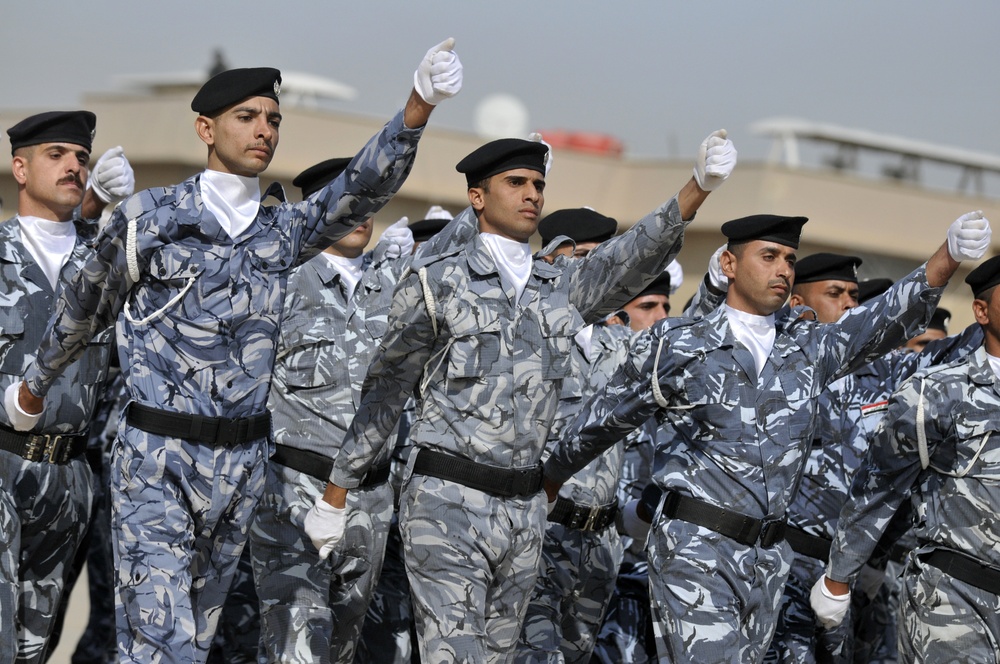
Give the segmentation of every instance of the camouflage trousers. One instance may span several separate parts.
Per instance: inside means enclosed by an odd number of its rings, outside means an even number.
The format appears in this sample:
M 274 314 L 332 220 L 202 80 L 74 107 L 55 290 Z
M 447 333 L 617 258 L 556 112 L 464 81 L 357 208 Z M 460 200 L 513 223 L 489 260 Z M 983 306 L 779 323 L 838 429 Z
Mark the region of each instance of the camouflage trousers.
M 899 633 L 897 621 L 899 609 L 899 599 L 902 588 L 902 576 L 906 563 L 887 560 L 886 565 L 885 580 L 877 596 L 866 609 L 866 619 L 859 621 L 855 644 L 854 661 L 860 664 L 895 664 L 898 660 L 898 645 Z
M 401 536 L 399 530 L 398 519 L 394 518 L 390 526 L 382 570 L 366 615 L 355 658 L 355 664 L 414 664 L 420 660 L 416 647 L 415 629 L 409 584 L 406 574 Z
M 825 564 L 820 560 L 796 554 L 791 566 L 791 571 L 783 593 L 780 613 L 774 635 L 764 658 L 766 663 L 797 664 L 824 664 L 836 662 L 850 662 L 853 642 L 852 617 L 850 613 L 836 629 L 828 631 L 819 626 L 809 600 L 812 585 L 825 573 Z
M 544 538 L 539 575 L 526 614 L 515 657 L 516 662 L 561 662 L 588 663 L 595 645 L 596 637 L 615 586 L 615 580 L 622 557 L 622 542 L 614 528 L 607 528 L 600 532 L 587 532 L 569 528 L 557 523 L 548 523 Z
M 537 576 L 546 516 L 544 492 L 525 498 L 500 498 L 433 477 L 414 475 L 404 484 L 400 507 L 400 524 L 418 634 L 421 661 L 425 663 L 458 663 L 477 664 L 511 661 L 529 598 Z
M 912 557 L 903 578 L 899 614 L 899 661 L 928 663 L 960 662 L 964 664 L 1000 662 L 1000 596 L 982 590 L 958 580 Z
M 324 490 L 327 483 L 272 462 L 264 496 L 251 532 L 251 552 L 254 568 L 254 576 L 261 607 L 261 643 L 266 662 L 305 663 L 352 662 L 366 612 L 381 570 L 388 530 L 393 511 L 393 491 L 388 483 L 367 489 L 353 489 L 348 493 L 346 530 L 343 539 L 327 560 L 320 561 L 318 553 L 304 531 L 305 516 Z
M 659 515 L 650 533 L 647 547 L 654 627 L 660 662 L 689 662 L 696 664 L 761 662 L 772 637 L 780 610 L 782 591 L 789 573 L 792 551 L 784 541 L 771 548 L 756 546 L 747 547 L 707 529 L 678 520 L 665 519 Z
M 116 538 L 117 596 L 117 633 L 120 661 L 147 664 L 162 662 L 204 663 L 209 651 L 219 616 L 248 535 L 249 526 L 263 487 L 269 447 L 265 439 L 225 448 L 215 447 L 147 433 L 122 423 L 112 454 L 112 527 Z
M 596 644 L 591 661 L 602 664 L 619 664 L 623 662 L 642 664 L 656 661 L 656 646 L 651 615 L 647 565 L 644 559 L 642 562 L 624 562 L 620 567 L 615 586 L 604 621 L 599 630 Z
M 67 573 L 86 530 L 93 498 L 90 467 L 82 457 L 61 465 L 28 461 L 10 452 L 0 450 L 0 662 L 34 663 L 44 661 L 48 640 L 55 623 Z
M 253 575 L 249 543 L 244 548 L 220 614 L 213 643 L 206 664 L 255 664 L 258 660 L 259 644 L 261 631 L 259 602 L 256 592 Z

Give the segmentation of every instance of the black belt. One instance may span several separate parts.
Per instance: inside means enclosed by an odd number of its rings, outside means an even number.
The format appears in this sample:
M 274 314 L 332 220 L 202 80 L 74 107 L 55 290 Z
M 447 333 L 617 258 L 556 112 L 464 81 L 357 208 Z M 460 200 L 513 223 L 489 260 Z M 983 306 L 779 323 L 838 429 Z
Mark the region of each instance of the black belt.
M 944 573 L 979 589 L 1000 596 L 1000 569 L 987 565 L 965 555 L 944 549 L 935 549 L 931 552 L 919 555 L 920 560 L 935 567 Z
M 758 544 L 763 547 L 770 547 L 784 539 L 787 523 L 783 520 L 765 520 L 755 518 L 709 504 L 701 500 L 686 496 L 672 490 L 667 490 L 663 503 L 662 512 L 665 517 L 680 520 L 706 528 L 746 546 Z
M 44 461 L 55 464 L 63 464 L 83 454 L 86 450 L 88 438 L 87 433 L 60 434 L 38 434 L 16 431 L 0 424 L 0 449 L 16 454 L 29 461 L 36 462 Z
M 613 523 L 619 510 L 617 498 L 610 504 L 595 506 L 577 504 L 570 500 L 562 497 L 558 497 L 556 503 L 548 517 L 548 521 L 558 523 L 569 528 L 585 531 L 602 531 Z
M 462 458 L 428 449 L 420 449 L 412 473 L 426 475 L 458 483 L 483 492 L 502 497 L 532 496 L 542 489 L 543 478 L 541 464 L 528 468 L 501 468 L 478 463 Z
M 802 555 L 828 563 L 832 540 L 825 537 L 814 535 L 796 527 L 788 526 L 785 531 L 784 535 L 786 540 L 796 554 Z
M 887 553 L 888 559 L 895 563 L 900 564 L 904 563 L 907 556 L 911 549 L 910 547 L 897 543 L 892 545 Z
M 270 416 L 267 412 L 249 417 L 233 419 L 229 418 L 194 415 L 152 408 L 138 403 L 130 403 L 126 416 L 126 421 L 129 425 L 150 433 L 188 440 L 206 444 L 227 447 L 238 445 L 268 437 L 270 433 Z
M 271 460 L 272 461 L 324 482 L 329 481 L 334 464 L 333 460 L 314 452 L 277 444 Z M 383 484 L 390 478 L 391 462 L 387 462 L 379 466 L 372 467 L 365 476 L 359 486 L 361 488 L 369 488 Z

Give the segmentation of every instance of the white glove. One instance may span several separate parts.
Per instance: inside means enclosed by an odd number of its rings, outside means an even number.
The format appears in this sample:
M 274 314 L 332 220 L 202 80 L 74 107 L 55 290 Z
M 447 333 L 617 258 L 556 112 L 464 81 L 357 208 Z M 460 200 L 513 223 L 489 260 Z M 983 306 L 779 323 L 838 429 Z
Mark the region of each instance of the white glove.
M 825 583 L 825 576 L 821 575 L 812 588 L 810 594 L 810 604 L 815 614 L 818 623 L 827 630 L 837 627 L 844 619 L 850 606 L 851 594 L 835 595 L 830 592 Z
M 630 500 L 623 509 L 622 514 L 622 526 L 627 534 L 637 540 L 645 541 L 651 528 L 651 524 L 640 517 L 637 513 L 638 500 Z
M 674 258 L 668 265 L 666 269 L 670 277 L 670 293 L 671 295 L 675 294 L 682 284 L 684 277 L 683 267 Z
M 710 259 L 708 267 L 708 275 L 711 285 L 716 289 L 723 292 L 728 292 L 728 279 L 723 272 L 721 266 L 721 255 L 727 249 L 727 245 L 722 245 L 715 251 Z
M 449 38 L 429 50 L 414 73 L 414 88 L 425 102 L 435 106 L 445 99 L 456 95 L 462 88 L 463 69 L 457 54 L 452 50 L 455 43 L 454 38 Z
M 23 381 L 17 381 L 7 387 L 4 394 L 4 407 L 9 421 L 13 429 L 24 432 L 31 431 L 35 426 L 41 417 L 42 413 L 32 415 L 24 411 L 19 404 L 19 391 Z
M 346 508 L 337 508 L 324 501 L 320 495 L 316 500 L 314 505 L 307 514 L 304 523 L 304 530 L 318 551 L 321 559 L 326 559 L 343 537 L 346 529 Z
M 408 225 L 409 221 L 405 215 L 396 222 L 388 227 L 381 235 L 378 244 L 385 244 L 385 257 L 392 259 L 408 256 L 412 253 L 415 244 L 413 234 Z
M 699 187 L 706 192 L 716 189 L 727 179 L 735 167 L 737 159 L 737 152 L 731 140 L 727 139 L 727 131 L 722 129 L 712 133 L 704 140 L 700 146 L 694 169 L 694 176 Z
M 135 185 L 134 173 L 120 145 L 108 150 L 99 158 L 91 172 L 89 183 L 97 196 L 106 203 L 115 203 L 129 196 L 133 193 Z
M 952 259 L 958 262 L 965 260 L 977 260 L 983 257 L 990 247 L 991 237 L 991 229 L 988 221 L 983 215 L 982 211 L 974 211 L 963 215 L 954 221 L 949 228 L 947 236 L 947 248 Z
M 553 157 L 553 150 L 551 145 L 545 141 L 540 133 L 536 132 L 532 132 L 527 136 L 529 141 L 541 143 L 547 147 L 548 151 L 545 156 L 543 161 L 544 169 L 544 175 L 547 177 L 551 169 Z

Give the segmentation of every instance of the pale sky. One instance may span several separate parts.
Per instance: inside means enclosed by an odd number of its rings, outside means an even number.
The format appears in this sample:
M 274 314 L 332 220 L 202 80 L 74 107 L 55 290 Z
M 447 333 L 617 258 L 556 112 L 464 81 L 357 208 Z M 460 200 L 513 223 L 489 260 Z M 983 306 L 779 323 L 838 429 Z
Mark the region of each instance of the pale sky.
M 84 91 L 115 91 L 115 75 L 208 69 L 215 48 L 221 48 L 232 67 L 269 66 L 336 79 L 358 89 L 358 99 L 335 106 L 346 111 L 387 117 L 406 99 L 415 66 L 429 47 L 452 35 L 465 69 L 465 87 L 457 98 L 443 103 L 431 121 L 438 126 L 471 131 L 476 105 L 491 94 L 506 93 L 521 99 L 529 108 L 531 128 L 605 132 L 622 140 L 630 157 L 692 156 L 703 136 L 725 126 L 745 159 L 763 159 L 771 143 L 749 133 L 752 122 L 775 116 L 790 116 L 1000 155 L 998 40 L 1000 4 L 992 0 L 942 2 L 897 0 L 833 2 L 718 0 L 714 2 L 605 2 L 557 0 L 482 2 L 478 0 L 354 1 L 175 0 L 171 2 L 91 0 L 83 4 L 36 0 L 5 3 L 0 13 L 0 107 L 26 109 L 79 107 Z

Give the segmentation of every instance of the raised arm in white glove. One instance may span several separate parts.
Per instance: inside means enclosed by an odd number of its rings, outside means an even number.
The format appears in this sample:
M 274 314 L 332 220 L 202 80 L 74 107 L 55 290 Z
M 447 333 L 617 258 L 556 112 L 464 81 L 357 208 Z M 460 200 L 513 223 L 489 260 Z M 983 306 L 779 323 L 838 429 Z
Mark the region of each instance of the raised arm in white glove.
M 121 146 L 117 146 L 108 150 L 99 158 L 91 172 L 89 183 L 95 194 L 105 203 L 115 203 L 129 196 L 133 193 L 135 186 L 134 172 L 127 159 Z
M 307 514 L 304 523 L 304 530 L 318 551 L 321 559 L 326 559 L 343 537 L 346 529 L 346 508 L 337 508 L 327 503 L 321 496 L 316 498 L 314 505 Z
M 699 187 L 704 191 L 712 191 L 717 188 L 729 177 L 737 162 L 737 152 L 733 143 L 728 139 L 726 130 L 722 129 L 714 132 L 707 137 L 700 146 L 694 169 L 694 176 Z
M 12 428 L 18 431 L 26 432 L 32 430 L 40 419 L 42 413 L 34 414 L 30 414 L 23 410 L 19 404 L 19 391 L 23 381 L 16 381 L 7 387 L 4 393 L 4 408 Z
M 827 630 L 832 629 L 842 623 L 850 606 L 851 596 L 850 592 L 840 595 L 834 595 L 825 585 L 825 575 L 819 578 L 812 588 L 810 594 L 810 604 L 815 614 L 818 623 Z
M 414 73 L 414 88 L 425 102 L 435 106 L 445 99 L 454 96 L 461 90 L 463 77 L 463 68 L 457 55 L 453 50 L 455 42 L 454 38 L 449 38 L 429 50 Z
M 412 253 L 415 244 L 413 234 L 408 225 L 409 223 L 408 217 L 404 216 L 384 230 L 379 239 L 378 244 L 384 246 L 386 257 L 392 259 L 408 256 Z
M 949 228 L 947 236 L 947 246 L 949 254 L 954 261 L 959 262 L 966 260 L 977 260 L 983 257 L 989 249 L 991 240 L 991 229 L 988 221 L 983 215 L 982 211 L 975 211 L 964 214 L 953 222 Z

